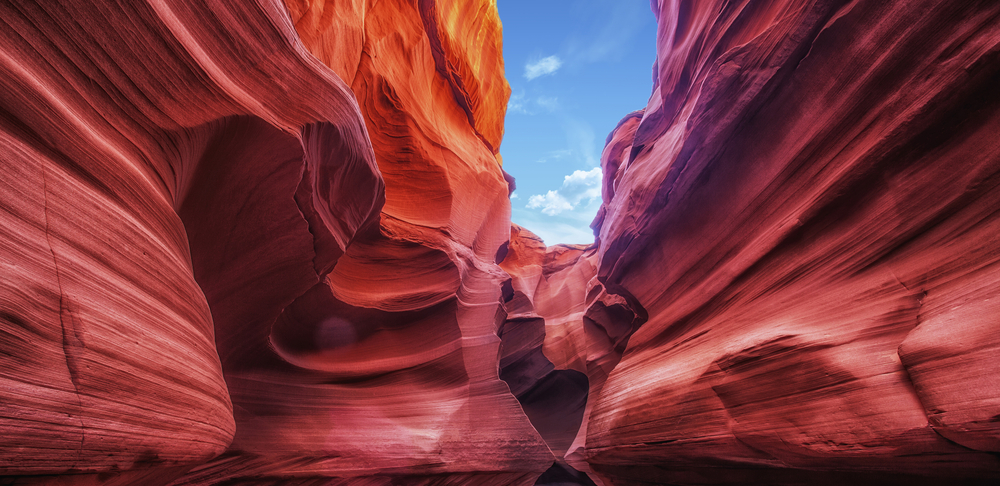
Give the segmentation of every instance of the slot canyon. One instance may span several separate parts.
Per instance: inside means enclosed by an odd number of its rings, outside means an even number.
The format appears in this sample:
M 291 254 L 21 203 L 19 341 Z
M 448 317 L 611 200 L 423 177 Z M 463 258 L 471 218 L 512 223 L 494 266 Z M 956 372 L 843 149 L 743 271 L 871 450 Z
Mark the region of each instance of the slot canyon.
M 650 0 L 657 47 L 648 104 L 622 117 L 604 143 L 594 244 L 551 245 L 510 219 L 515 180 L 499 156 L 509 98 L 498 0 L 156 0 L 0 1 L 0 485 L 120 486 L 249 485 L 990 485 L 1000 483 L 1000 3 L 993 0 Z

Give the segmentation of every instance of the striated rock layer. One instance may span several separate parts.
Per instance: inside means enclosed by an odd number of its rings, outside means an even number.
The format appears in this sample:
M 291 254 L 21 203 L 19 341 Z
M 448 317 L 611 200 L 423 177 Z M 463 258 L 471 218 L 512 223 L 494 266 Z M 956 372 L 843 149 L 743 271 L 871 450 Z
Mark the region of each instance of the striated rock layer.
M 546 248 L 541 239 L 526 229 L 513 224 L 509 248 L 501 266 L 511 277 L 511 297 L 506 303 L 507 319 L 500 331 L 501 345 L 500 375 L 508 384 L 534 426 L 542 436 L 556 457 L 563 458 L 579 429 L 587 401 L 588 388 L 587 367 L 587 343 L 582 322 L 586 288 L 596 273 L 594 248 L 581 245 L 559 245 Z
M 539 483 L 594 484 L 584 473 L 593 473 L 586 461 L 585 446 L 587 423 L 592 407 L 609 373 L 618 362 L 630 335 L 642 320 L 620 296 L 607 293 L 596 277 L 597 252 L 594 245 L 558 245 L 546 247 L 541 239 L 526 229 L 513 224 L 509 247 L 501 266 L 511 277 L 510 297 L 506 304 L 508 316 L 501 330 L 501 376 L 508 384 L 530 420 L 559 461 L 539 479 Z
M 363 1 L 354 2 L 289 2 L 288 9 L 305 46 L 351 85 L 360 107 L 385 187 L 385 202 L 377 225 L 356 237 L 327 277 L 297 297 L 277 318 L 262 348 L 249 347 L 242 341 L 228 356 L 219 344 L 223 367 L 234 405 L 237 429 L 232 446 L 221 457 L 195 469 L 176 484 L 255 480 L 261 476 L 280 483 L 371 477 L 376 482 L 404 476 L 412 483 L 530 484 L 552 463 L 553 457 L 498 374 L 499 328 L 504 319 L 501 285 L 506 276 L 497 265 L 497 251 L 509 240 L 509 188 L 496 154 L 502 134 L 503 111 L 509 93 L 500 56 L 500 28 L 494 4 L 478 1 Z
M 154 3 L 108 7 L 45 2 L 41 5 L 1 5 L 0 136 L 2 165 L 0 189 L 0 309 L 0 475 L 104 472 L 201 463 L 225 450 L 234 435 L 233 411 L 215 344 L 227 351 L 234 339 L 257 345 L 281 309 L 320 280 L 362 226 L 377 217 L 383 189 L 363 122 L 349 88 L 301 48 L 278 4 L 263 4 L 250 8 Z
M 509 224 L 511 179 L 498 157 L 507 96 L 496 2 L 484 0 L 257 1 L 249 2 L 128 2 L 121 4 L 0 3 L 0 476 L 3 484 L 591 484 L 584 471 L 600 484 L 986 484 L 1000 480 L 1000 341 L 999 305 L 1000 221 L 1000 6 L 992 2 L 653 0 L 659 28 L 653 92 L 647 108 L 627 115 L 609 136 L 601 159 L 605 177 L 594 245 L 547 246 L 527 230 Z
M 276 3 L 264 0 L 237 5 L 182 2 L 117 5 L 4 5 L 0 111 L 3 170 L 0 197 L 2 284 L 0 288 L 0 473 L 22 483 L 57 481 L 85 484 L 387 482 L 404 475 L 410 483 L 531 484 L 555 459 L 498 374 L 499 328 L 504 319 L 498 249 L 509 240 L 509 183 L 497 157 L 508 87 L 503 76 L 499 21 L 492 1 Z
M 1000 219 L 1000 91 L 1000 6 L 992 2 L 692 2 L 653 1 L 659 25 L 655 87 L 646 111 L 626 117 L 610 138 L 605 155 L 605 204 L 594 224 L 599 234 L 598 280 L 649 319 L 628 339 L 628 346 L 593 405 L 586 431 L 585 460 L 607 482 L 615 484 L 848 483 L 897 484 L 987 481 L 1000 479 L 1000 322 L 996 316 Z

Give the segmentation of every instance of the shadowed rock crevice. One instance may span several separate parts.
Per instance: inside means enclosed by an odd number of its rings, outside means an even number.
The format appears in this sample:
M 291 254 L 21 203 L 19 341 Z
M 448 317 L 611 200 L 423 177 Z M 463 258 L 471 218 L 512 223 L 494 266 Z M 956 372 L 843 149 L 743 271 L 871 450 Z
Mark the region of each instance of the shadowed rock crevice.
M 563 456 L 569 448 L 580 427 L 587 401 L 588 381 L 586 374 L 573 370 L 557 370 L 542 352 L 544 337 L 544 319 L 508 319 L 498 332 L 502 342 L 500 352 L 500 378 L 505 381 L 535 428 L 557 456 Z
M 562 462 L 555 462 L 553 466 L 540 476 L 535 483 L 535 486 L 598 486 L 587 475 Z

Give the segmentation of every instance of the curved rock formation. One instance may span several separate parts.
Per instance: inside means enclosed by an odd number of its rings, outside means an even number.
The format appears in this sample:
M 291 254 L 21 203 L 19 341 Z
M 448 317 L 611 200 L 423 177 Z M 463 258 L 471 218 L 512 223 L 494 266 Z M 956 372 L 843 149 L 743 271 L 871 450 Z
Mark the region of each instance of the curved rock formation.
M 503 319 L 497 249 L 509 239 L 508 180 L 497 159 L 506 96 L 495 6 L 484 2 L 337 2 L 333 42 L 316 29 L 302 37 L 341 77 L 320 64 L 303 48 L 283 5 L 266 2 L 238 6 L 151 3 L 131 6 L 5 6 L 4 11 L 3 129 L 5 173 L 3 187 L 4 254 L 2 380 L 0 475 L 100 473 L 72 481 L 166 483 L 201 463 L 176 483 L 273 480 L 286 484 L 318 478 L 399 476 L 496 484 L 530 483 L 551 464 L 553 458 L 497 374 L 498 329 Z M 292 5 L 299 32 L 309 21 Z M 471 33 L 486 42 L 466 43 Z
M 606 480 L 615 484 L 717 484 L 734 482 L 925 483 L 999 477 L 1000 399 L 997 356 L 1000 334 L 992 303 L 996 291 L 998 209 L 1000 98 L 994 86 L 1000 74 L 1000 8 L 986 1 L 962 6 L 938 2 L 653 2 L 659 23 L 656 86 L 624 160 L 606 173 L 606 207 L 598 220 L 600 251 L 599 278 L 610 291 L 638 305 L 649 320 L 632 335 L 620 364 L 611 372 L 589 419 L 586 458 Z
M 587 285 L 596 273 L 594 248 L 581 245 L 558 245 L 546 248 L 542 240 L 528 230 L 513 224 L 509 248 L 501 266 L 511 277 L 512 296 L 506 304 L 507 318 L 500 332 L 501 346 L 500 377 L 506 381 L 527 415 L 557 458 L 562 458 L 570 446 L 580 427 L 586 405 L 588 387 L 586 341 L 582 322 Z
M 350 84 L 359 102 L 385 188 L 385 202 L 378 225 L 357 236 L 329 274 L 286 306 L 271 329 L 266 349 L 243 348 L 231 363 L 223 355 L 223 366 L 236 412 L 237 433 L 230 449 L 219 458 L 197 468 L 176 484 L 252 481 L 262 476 L 277 482 L 350 480 L 359 476 L 385 482 L 404 476 L 411 484 L 464 481 L 480 484 L 531 484 L 554 460 L 498 374 L 498 329 L 504 318 L 501 285 L 506 276 L 496 264 L 497 250 L 509 240 L 509 187 L 495 153 L 502 135 L 502 116 L 509 90 L 503 76 L 496 6 L 480 1 L 364 2 L 289 2 L 289 12 L 305 45 Z
M 618 362 L 631 334 L 642 320 L 620 296 L 608 294 L 596 278 L 597 251 L 593 245 L 558 245 L 546 247 L 541 239 L 526 229 L 513 224 L 509 248 L 501 266 L 511 277 L 511 295 L 506 304 L 508 317 L 501 331 L 501 376 L 509 385 L 530 419 L 559 461 L 539 479 L 541 485 L 556 481 L 576 481 L 572 484 L 592 484 L 591 480 L 578 471 L 591 472 L 586 460 L 585 445 L 587 426 L 592 407 L 609 373 Z
M 638 484 L 984 484 L 1000 480 L 1000 327 L 997 317 L 1000 211 L 1000 7 L 993 2 L 655 0 L 652 5 L 659 24 L 653 94 L 646 109 L 627 115 L 609 136 L 601 159 L 605 176 L 594 246 L 549 246 L 510 222 L 511 179 L 498 156 L 507 96 L 496 4 L 486 0 L 289 0 L 252 2 L 0 3 L 0 473 L 2 484 L 591 484 Z
M 252 8 L 158 3 L 110 7 L 47 4 L 0 6 L 3 39 L 0 101 L 3 172 L 0 190 L 3 258 L 0 375 L 2 382 L 0 475 L 100 472 L 201 463 L 226 449 L 234 433 L 232 409 L 215 345 L 226 351 L 249 343 L 287 303 L 319 281 L 363 224 L 378 215 L 382 186 L 360 114 L 348 87 L 302 50 L 278 4 Z

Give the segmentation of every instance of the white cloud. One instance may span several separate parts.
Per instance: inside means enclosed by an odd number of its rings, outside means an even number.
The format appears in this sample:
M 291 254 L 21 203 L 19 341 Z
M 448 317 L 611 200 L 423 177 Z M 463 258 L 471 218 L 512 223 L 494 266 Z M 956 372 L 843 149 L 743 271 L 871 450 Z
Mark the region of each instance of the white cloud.
M 598 166 L 588 171 L 576 170 L 571 174 L 564 177 L 563 188 L 585 188 L 587 195 L 596 187 L 598 193 L 587 197 L 595 197 L 600 196 L 600 184 L 602 177 L 602 171 Z
M 532 80 L 541 76 L 553 74 L 562 66 L 562 62 L 557 56 L 553 55 L 531 62 L 530 62 L 525 65 L 525 71 L 524 75 L 528 80 Z
M 542 208 L 542 212 L 551 216 L 554 216 L 564 211 L 572 210 L 574 206 L 556 191 L 550 190 L 544 195 L 532 195 L 528 200 L 527 208 L 532 209 Z
M 555 111 L 558 107 L 558 99 L 554 97 L 539 96 L 536 100 L 537 104 L 551 112 L 551 111 Z
M 515 192 L 514 192 L 510 195 L 509 199 L 511 200 L 518 199 L 519 197 L 519 195 Z
M 554 216 L 566 211 L 572 211 L 583 201 L 589 202 L 601 196 L 601 190 L 602 172 L 599 166 L 588 171 L 576 170 L 572 174 L 565 176 L 562 186 L 557 190 L 551 190 L 543 195 L 532 195 L 528 200 L 527 209 L 540 209 L 545 215 Z
M 507 113 L 513 113 L 530 114 L 525 106 L 525 94 L 522 90 L 522 92 L 512 95 L 509 99 L 507 105 Z
M 594 240 L 594 236 L 589 227 L 583 226 L 578 226 L 562 223 L 549 223 L 545 224 L 526 226 L 527 229 L 542 238 L 546 245 L 552 245 L 561 243 L 568 244 L 591 244 Z
M 583 215 L 577 215 L 579 208 L 575 211 L 554 216 L 544 215 L 537 211 L 514 207 L 512 211 L 512 220 L 542 238 L 547 246 L 561 243 L 570 244 L 588 244 L 594 241 L 593 231 L 588 227 L 592 215 L 588 218 Z

